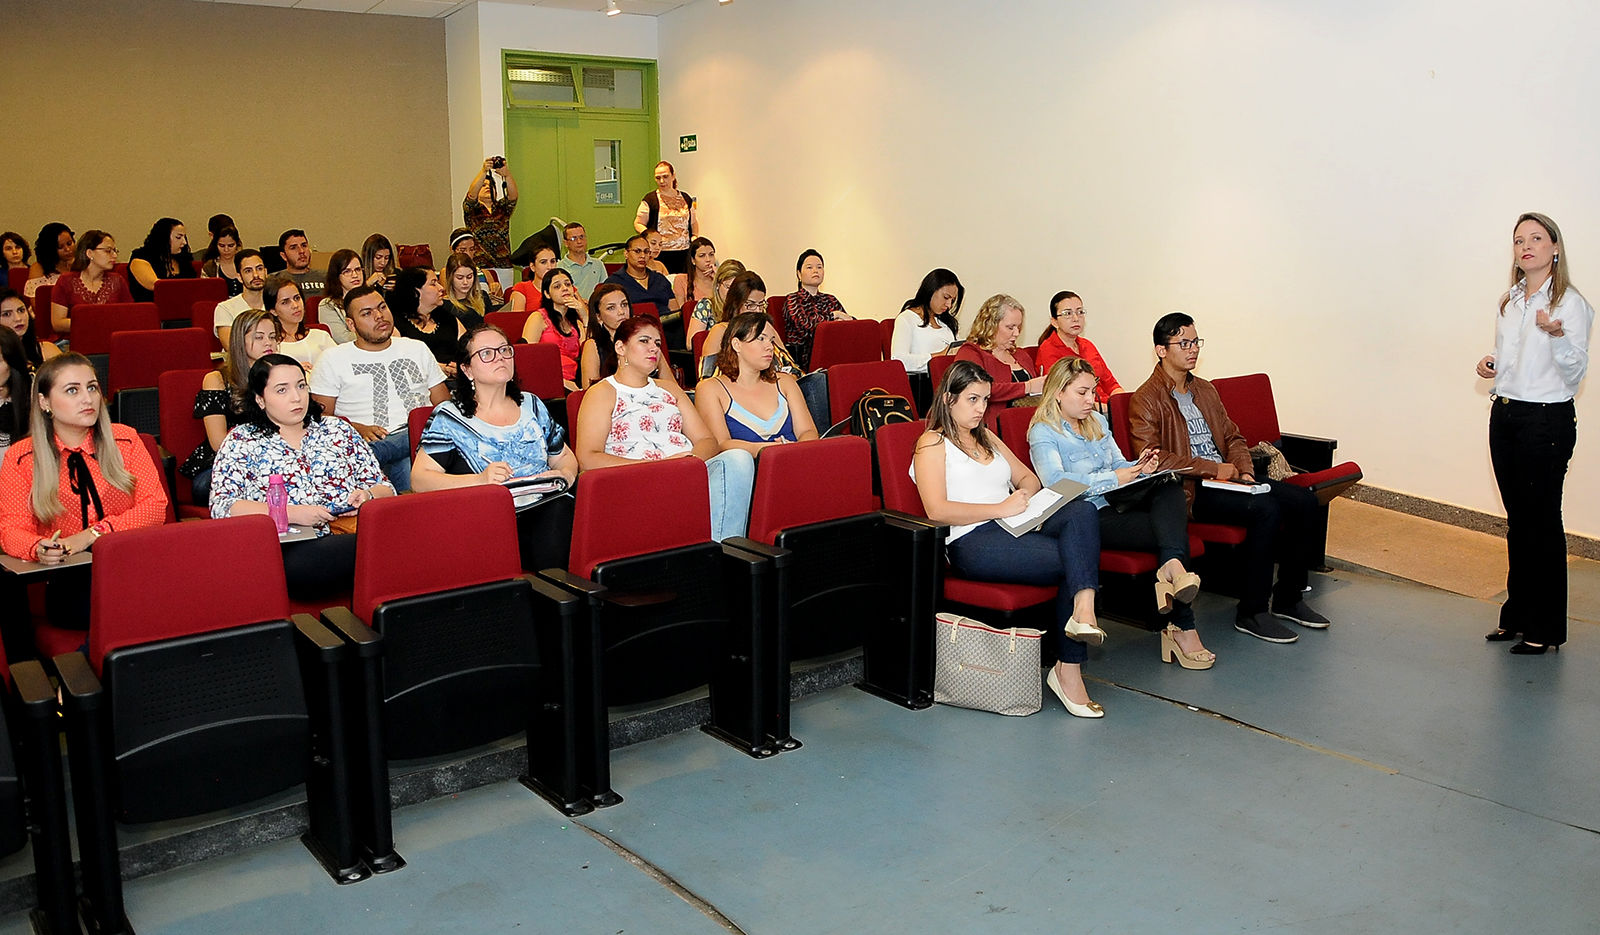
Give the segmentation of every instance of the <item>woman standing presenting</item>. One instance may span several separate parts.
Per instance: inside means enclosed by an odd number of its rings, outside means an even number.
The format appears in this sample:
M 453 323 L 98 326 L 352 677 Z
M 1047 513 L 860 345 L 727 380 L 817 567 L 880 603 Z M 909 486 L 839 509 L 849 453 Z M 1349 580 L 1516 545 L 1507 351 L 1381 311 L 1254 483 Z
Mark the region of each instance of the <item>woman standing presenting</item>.
M 1521 214 L 1513 231 L 1512 287 L 1500 300 L 1494 353 L 1478 361 L 1477 375 L 1494 381 L 1489 432 L 1491 460 L 1507 517 L 1508 578 L 1506 602 L 1501 606 L 1500 627 L 1485 637 L 1492 642 L 1522 639 L 1510 648 L 1513 654 L 1542 654 L 1566 641 L 1567 594 L 1566 543 L 1561 513 L 1562 487 L 1576 437 L 1574 397 L 1587 371 L 1589 334 L 1595 312 L 1571 284 L 1558 225 L 1542 214 Z

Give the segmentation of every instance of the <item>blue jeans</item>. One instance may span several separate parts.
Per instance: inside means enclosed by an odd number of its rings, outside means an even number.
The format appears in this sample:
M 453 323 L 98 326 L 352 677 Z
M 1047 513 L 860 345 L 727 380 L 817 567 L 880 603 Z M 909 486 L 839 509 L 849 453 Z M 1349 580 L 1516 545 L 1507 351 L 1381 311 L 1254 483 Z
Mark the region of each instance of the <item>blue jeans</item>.
M 747 451 L 734 449 L 722 452 L 707 461 L 712 539 L 719 542 L 726 538 L 746 535 L 755 473 L 755 458 Z
M 1038 529 L 1019 538 L 1008 533 L 995 522 L 986 522 L 947 546 L 947 556 L 959 575 L 976 580 L 1060 587 L 1056 601 L 1056 624 L 1045 637 L 1054 642 L 1058 661 L 1081 664 L 1088 657 L 1084 643 L 1067 637 L 1063 628 L 1073 612 L 1074 596 L 1082 590 L 1097 590 L 1100 546 L 1100 513 L 1088 500 L 1076 499 L 1057 512 Z
M 408 429 L 402 428 L 370 443 L 369 444 L 384 473 L 398 494 L 410 490 L 410 479 L 412 460 Z

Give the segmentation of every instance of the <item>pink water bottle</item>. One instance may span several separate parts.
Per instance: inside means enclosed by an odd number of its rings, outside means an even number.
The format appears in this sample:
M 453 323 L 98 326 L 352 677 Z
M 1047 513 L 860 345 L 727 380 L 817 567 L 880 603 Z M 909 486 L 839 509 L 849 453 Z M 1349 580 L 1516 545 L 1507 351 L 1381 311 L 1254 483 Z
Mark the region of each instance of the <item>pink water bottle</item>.
M 281 474 L 271 474 L 269 478 L 269 483 L 266 500 L 268 508 L 268 514 L 275 524 L 280 535 L 288 532 L 289 528 L 287 509 L 287 493 L 285 479 Z

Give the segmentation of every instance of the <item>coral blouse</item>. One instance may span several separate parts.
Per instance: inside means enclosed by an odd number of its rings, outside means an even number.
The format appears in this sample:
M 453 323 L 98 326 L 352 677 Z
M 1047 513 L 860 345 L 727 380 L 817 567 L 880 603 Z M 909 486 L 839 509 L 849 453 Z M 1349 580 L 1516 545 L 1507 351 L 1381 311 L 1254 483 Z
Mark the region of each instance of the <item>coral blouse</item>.
M 113 437 L 124 464 L 136 481 L 131 493 L 120 490 L 104 478 L 95 457 L 92 435 L 77 449 L 63 447 L 59 438 L 54 438 L 60 462 L 59 498 L 64 510 L 51 521 L 40 521 L 33 513 L 30 503 L 34 458 L 34 437 L 24 438 L 8 448 L 0 465 L 0 548 L 7 554 L 30 561 L 37 561 L 37 543 L 58 531 L 64 536 L 75 534 L 103 519 L 114 531 L 159 526 L 165 521 L 168 501 L 156 468 L 143 441 L 132 428 L 119 424 L 112 424 Z M 91 501 L 88 507 L 89 523 L 84 524 L 82 498 L 73 491 L 68 471 L 68 455 L 74 451 L 82 451 L 102 507 L 97 511 Z
M 1066 357 L 1080 356 L 1089 363 L 1097 376 L 1096 397 L 1100 404 L 1106 404 L 1114 393 L 1121 388 L 1100 353 L 1091 341 L 1080 335 L 1077 340 L 1078 349 L 1076 353 L 1066 345 L 1058 333 L 1052 333 L 1039 347 L 1037 365 L 1040 375 L 1046 374 L 1055 363 Z

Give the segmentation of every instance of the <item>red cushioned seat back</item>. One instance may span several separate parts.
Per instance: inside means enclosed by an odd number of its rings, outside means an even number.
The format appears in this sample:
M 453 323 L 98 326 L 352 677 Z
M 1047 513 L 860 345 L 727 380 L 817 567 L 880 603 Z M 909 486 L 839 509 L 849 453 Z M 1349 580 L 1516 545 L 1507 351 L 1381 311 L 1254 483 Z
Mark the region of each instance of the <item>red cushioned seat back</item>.
M 768 316 L 772 321 L 779 338 L 787 344 L 789 340 L 786 329 L 785 313 L 787 298 L 782 295 L 772 295 L 767 298 L 767 310 Z
M 928 372 L 933 389 L 936 393 L 946 373 L 955 361 L 954 355 L 941 354 L 930 357 L 928 365 Z
M 865 391 L 878 387 L 891 394 L 902 396 L 911 403 L 914 413 L 916 408 L 908 377 L 903 364 L 896 360 L 839 364 L 828 370 L 828 388 L 831 423 L 836 423 L 851 416 L 853 406 Z
M 157 469 L 157 477 L 166 500 L 165 522 L 169 524 L 177 522 L 173 492 L 168 486 L 159 446 L 156 438 L 148 433 L 139 433 L 146 450 Z
M 512 579 L 521 575 L 515 514 L 510 491 L 498 485 L 484 485 L 377 499 L 364 504 L 359 511 L 357 546 L 351 609 L 361 620 L 371 622 L 373 610 L 385 601 Z
M 500 328 L 514 345 L 522 340 L 522 335 L 528 319 L 533 313 L 532 309 L 520 312 L 508 311 L 491 312 L 484 316 L 486 324 Z
M 631 316 L 644 316 L 659 317 L 655 303 L 648 302 L 630 303 Z
M 173 523 L 159 527 L 110 533 L 95 543 L 88 648 L 88 659 L 98 673 L 105 655 L 117 648 L 286 618 L 289 611 L 281 551 L 273 523 L 264 514 L 195 523 Z
M 195 397 L 202 387 L 204 379 L 211 370 L 207 369 L 169 370 L 159 375 L 158 382 L 160 435 L 167 449 L 181 465 L 206 437 L 202 420 L 193 416 Z M 193 507 L 194 503 L 190 479 L 179 473 L 176 480 L 176 488 L 173 492 L 176 503 Z
M 207 301 L 212 307 L 228 298 L 226 280 L 217 278 L 159 279 L 153 290 L 154 303 L 158 308 L 161 321 L 192 319 L 194 304 Z M 196 323 L 204 327 L 211 319 Z
M 818 324 L 814 334 L 810 364 L 812 370 L 824 369 L 837 364 L 875 362 L 883 359 L 882 341 L 877 322 L 872 320 L 856 320 L 852 321 L 826 321 Z
M 578 481 L 568 570 L 585 578 L 591 577 L 596 566 L 606 561 L 709 542 L 711 534 L 708 478 L 705 464 L 696 457 L 686 457 L 668 461 L 631 464 L 585 471 Z
M 865 439 L 853 435 L 765 448 L 758 457 L 748 532 L 752 539 L 771 544 L 784 529 L 874 512 L 871 484 L 871 446 Z
M 541 342 L 534 344 L 517 344 L 514 348 L 514 372 L 520 388 L 542 399 L 553 399 L 561 397 L 565 391 L 563 382 L 560 350 L 556 345 Z
M 578 415 L 586 390 L 577 390 L 567 395 L 565 401 L 568 431 L 569 438 L 575 437 Z
M 86 355 L 109 354 L 111 334 L 118 331 L 157 330 L 161 327 L 156 304 L 136 302 L 75 306 L 71 311 L 71 346 L 73 351 Z
M 1134 450 L 1131 432 L 1130 403 L 1132 394 L 1123 393 L 1111 396 L 1109 402 L 1109 420 L 1113 437 L 1121 451 L 1126 457 Z
M 1030 471 L 1034 471 L 1027 436 L 1031 420 L 1037 409 L 1032 407 L 999 409 L 998 420 L 998 434 L 1007 447 L 1017 456 Z
M 32 305 L 35 321 L 35 334 L 40 340 L 53 342 L 59 339 L 59 335 L 54 331 L 51 313 L 51 296 L 53 288 L 51 285 L 39 285 L 36 290 Z
M 435 406 L 429 405 L 410 410 L 408 417 L 408 430 L 410 450 L 414 459 L 420 442 L 421 435 L 429 419 L 432 416 Z
M 878 321 L 880 333 L 880 339 L 882 358 L 886 360 L 891 358 L 892 350 L 892 342 L 895 320 L 892 316 Z
M 210 339 L 204 329 L 198 328 L 117 331 L 109 337 L 109 394 L 122 389 L 157 386 L 160 375 L 168 371 L 206 368 L 210 363 Z
M 1265 373 L 1217 379 L 1213 384 L 1229 416 L 1235 422 L 1248 447 L 1264 441 L 1276 444 L 1281 436 L 1270 379 Z
M 8 269 L 7 280 L 7 286 L 13 291 L 22 294 L 28 277 L 28 270 L 26 266 Z
M 205 330 L 210 336 L 210 349 L 214 352 L 219 352 L 223 350 L 220 340 L 216 334 L 215 319 L 215 310 L 218 303 L 207 301 L 195 302 L 191 309 L 191 325 Z
M 697 374 L 699 362 L 704 355 L 704 346 L 710 329 L 704 329 L 695 333 L 691 341 L 691 350 L 693 359 L 696 362 Z
M 916 439 L 928 429 L 924 423 L 894 423 L 880 427 L 874 438 L 877 454 L 884 506 L 889 509 L 920 517 L 926 514 L 915 484 L 909 475 Z

